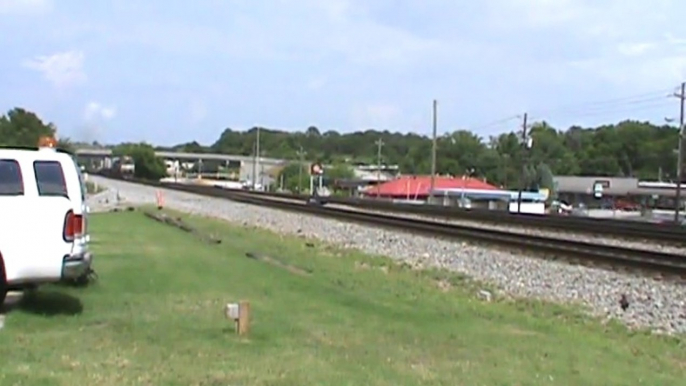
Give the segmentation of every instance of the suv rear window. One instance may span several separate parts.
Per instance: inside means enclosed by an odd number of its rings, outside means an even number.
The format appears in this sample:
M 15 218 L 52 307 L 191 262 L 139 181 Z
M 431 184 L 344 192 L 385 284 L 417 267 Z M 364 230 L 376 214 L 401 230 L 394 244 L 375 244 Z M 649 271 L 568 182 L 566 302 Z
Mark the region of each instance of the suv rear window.
M 24 194 L 24 186 L 20 166 L 16 160 L 0 159 L 0 196 L 15 196 Z
M 63 196 L 68 198 L 68 193 L 66 183 L 61 164 L 56 161 L 35 161 L 33 164 L 35 176 L 37 184 L 38 192 L 40 196 Z

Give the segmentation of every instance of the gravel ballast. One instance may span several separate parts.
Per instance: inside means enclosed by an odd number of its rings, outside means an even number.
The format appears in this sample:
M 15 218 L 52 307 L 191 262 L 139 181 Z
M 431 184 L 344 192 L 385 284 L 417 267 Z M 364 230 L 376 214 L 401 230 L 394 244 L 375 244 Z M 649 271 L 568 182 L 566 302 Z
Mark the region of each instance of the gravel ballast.
M 384 255 L 413 265 L 440 267 L 463 273 L 477 280 L 490 283 L 509 295 L 520 297 L 529 297 L 560 302 L 576 302 L 587 306 L 592 314 L 618 319 L 631 327 L 646 327 L 662 333 L 686 333 L 686 286 L 675 282 L 657 280 L 637 274 L 617 272 L 537 258 L 458 241 L 439 240 L 428 237 L 300 214 L 175 191 L 163 190 L 165 206 L 180 211 L 214 217 L 243 225 L 260 227 L 284 234 L 298 234 L 372 254 Z M 123 205 L 155 204 L 155 188 L 92 176 L 92 180 L 110 189 L 89 199 L 92 212 L 105 211 L 118 205 L 117 194 Z M 631 306 L 625 311 L 620 310 L 619 301 L 623 293 L 627 295 Z
M 598 244 L 610 245 L 643 250 L 658 250 L 662 252 L 677 254 L 682 254 L 686 257 L 686 246 L 674 245 L 662 245 L 654 241 L 648 240 L 632 239 L 616 237 L 599 234 L 585 234 L 578 232 L 569 232 L 562 230 L 554 230 L 523 226 L 517 226 L 491 223 L 482 221 L 477 221 L 457 219 L 453 218 L 449 219 L 433 216 L 426 216 L 411 214 L 404 214 L 392 213 L 392 215 L 397 216 L 427 220 L 457 225 L 500 230 L 516 233 L 578 241 L 592 242 Z

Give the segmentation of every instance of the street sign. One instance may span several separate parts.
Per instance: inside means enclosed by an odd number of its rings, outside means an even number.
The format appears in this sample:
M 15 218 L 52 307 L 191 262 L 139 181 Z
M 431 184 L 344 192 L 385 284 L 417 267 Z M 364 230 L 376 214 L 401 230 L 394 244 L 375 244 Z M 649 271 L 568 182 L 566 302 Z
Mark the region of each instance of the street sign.
M 602 197 L 604 188 L 603 183 L 597 182 L 596 182 L 593 187 L 593 192 L 594 196 L 596 199 L 600 199 Z

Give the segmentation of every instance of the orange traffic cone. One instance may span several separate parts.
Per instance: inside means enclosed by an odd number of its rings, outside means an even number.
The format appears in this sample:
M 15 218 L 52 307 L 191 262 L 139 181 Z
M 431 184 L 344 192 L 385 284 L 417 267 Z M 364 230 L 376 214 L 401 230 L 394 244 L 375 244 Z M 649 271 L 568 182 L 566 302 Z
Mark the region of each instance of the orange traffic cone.
M 163 209 L 164 205 L 164 198 L 162 192 L 159 190 L 157 190 L 156 193 L 156 198 L 158 210 L 159 210 Z

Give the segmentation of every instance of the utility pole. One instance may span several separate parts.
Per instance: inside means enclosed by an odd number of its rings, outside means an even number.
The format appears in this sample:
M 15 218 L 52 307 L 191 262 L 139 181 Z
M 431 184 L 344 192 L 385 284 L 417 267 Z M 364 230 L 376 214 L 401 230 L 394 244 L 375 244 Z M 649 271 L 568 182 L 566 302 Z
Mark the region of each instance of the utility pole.
M 677 224 L 679 221 L 679 215 L 681 204 L 681 186 L 683 171 L 683 152 L 684 130 L 684 108 L 686 97 L 686 82 L 681 82 L 680 93 L 673 95 L 680 99 L 680 113 L 678 133 L 678 145 L 677 178 L 677 182 L 675 200 L 675 213 L 674 220 Z
M 377 145 L 377 198 L 381 197 L 380 196 L 381 174 L 381 153 L 384 143 L 381 137 L 374 143 Z
M 258 166 L 260 154 L 260 130 L 259 125 L 256 129 L 256 139 L 254 149 L 252 173 L 252 188 L 253 192 L 256 188 Z
M 304 163 L 304 157 L 306 154 L 302 146 L 299 146 L 299 150 L 297 152 L 300 161 L 299 168 L 298 190 L 299 195 L 302 191 L 302 178 Z
M 437 100 L 434 99 L 432 109 L 432 146 L 431 169 L 430 185 L 429 196 L 429 203 L 433 202 L 434 193 L 435 185 L 436 167 L 437 159 Z
M 259 168 L 261 154 L 260 143 L 260 128 L 261 127 L 257 126 L 256 135 L 256 155 L 255 170 L 257 171 Z M 257 175 L 255 174 L 253 179 L 256 181 L 257 179 Z M 254 189 L 256 187 L 253 187 L 253 191 Z
M 527 127 L 528 114 L 524 113 L 523 117 L 522 130 L 522 138 L 521 136 L 523 150 L 522 157 L 522 167 L 520 179 L 518 195 L 517 204 L 517 214 L 521 213 L 522 190 L 524 189 L 525 179 L 525 169 L 527 165 L 528 160 Z

